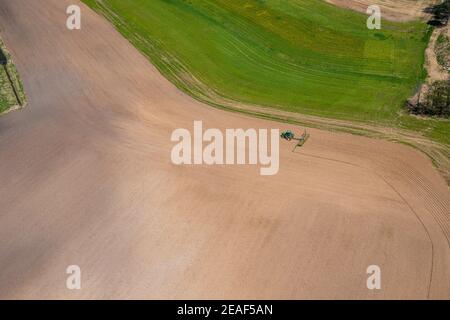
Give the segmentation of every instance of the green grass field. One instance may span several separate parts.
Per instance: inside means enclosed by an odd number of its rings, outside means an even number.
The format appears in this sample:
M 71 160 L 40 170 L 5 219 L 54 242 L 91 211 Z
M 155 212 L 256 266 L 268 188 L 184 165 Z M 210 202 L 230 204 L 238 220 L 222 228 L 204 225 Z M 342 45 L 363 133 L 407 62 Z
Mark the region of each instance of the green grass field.
M 15 97 L 3 66 L 0 66 L 0 114 L 16 104 L 17 106 L 17 102 Z
M 13 89 L 3 65 L 0 65 L 0 114 L 6 111 L 12 107 L 19 105 L 19 103 L 14 93 Z M 13 81 L 22 104 L 26 103 L 25 102 L 25 96 L 22 83 L 19 78 L 17 71 L 11 61 L 8 52 L 0 39 L 0 47 L 4 53 L 8 58 L 7 68 L 11 77 L 12 81 Z
M 11 106 L 11 102 L 9 98 L 9 91 L 8 84 L 6 76 L 6 74 L 3 69 L 4 68 L 0 68 L 0 113 L 1 113 L 7 110 Z
M 320 0 L 152 0 L 83 0 L 90 6 L 107 17 L 126 38 L 145 54 L 162 73 L 179 87 L 199 99 L 206 96 L 222 98 L 306 114 L 332 118 L 377 123 L 422 131 L 428 136 L 450 145 L 449 122 L 429 120 L 425 122 L 400 113 L 403 103 L 413 92 L 425 75 L 423 69 L 424 53 L 430 34 L 426 24 L 421 22 L 395 23 L 383 21 L 382 30 L 368 30 L 366 26 L 367 16 L 327 4 Z

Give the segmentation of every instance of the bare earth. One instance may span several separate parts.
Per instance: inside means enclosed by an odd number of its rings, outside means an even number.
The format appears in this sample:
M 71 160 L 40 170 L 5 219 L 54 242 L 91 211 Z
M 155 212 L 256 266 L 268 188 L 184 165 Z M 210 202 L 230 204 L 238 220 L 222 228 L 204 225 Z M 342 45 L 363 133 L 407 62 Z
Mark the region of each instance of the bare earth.
M 436 43 L 438 38 L 441 33 L 450 36 L 450 28 L 447 26 L 443 28 L 436 28 L 433 32 L 430 41 L 429 45 L 426 50 L 426 58 L 425 65 L 427 69 L 427 75 L 428 73 L 427 82 L 430 84 L 435 81 L 449 80 L 449 74 L 439 63 L 435 51 L 437 43 Z
M 372 139 L 311 129 L 311 139 L 297 153 L 291 153 L 292 143 L 281 142 L 280 172 L 276 176 L 262 177 L 255 166 L 176 167 L 170 163 L 170 133 L 177 128 L 191 128 L 194 120 L 203 120 L 205 127 L 230 128 L 289 128 L 285 125 L 217 110 L 201 104 L 180 92 L 104 20 L 82 5 L 82 31 L 70 31 L 65 28 L 66 8 L 76 0 L 0 0 L 0 28 L 24 81 L 29 101 L 28 108 L 0 117 L 0 298 L 288 298 L 350 298 L 354 299 L 407 298 L 450 298 L 450 193 L 448 187 L 424 155 L 406 146 Z M 82 290 L 66 290 L 66 267 L 74 263 L 82 268 Z M 374 263 L 382 269 L 382 290 L 366 289 L 366 268 Z
M 371 5 L 378 5 L 381 9 L 382 18 L 394 21 L 408 21 L 427 16 L 423 11 L 423 9 L 435 3 L 438 0 L 324 0 L 330 3 L 364 13 L 366 13 L 367 8 Z

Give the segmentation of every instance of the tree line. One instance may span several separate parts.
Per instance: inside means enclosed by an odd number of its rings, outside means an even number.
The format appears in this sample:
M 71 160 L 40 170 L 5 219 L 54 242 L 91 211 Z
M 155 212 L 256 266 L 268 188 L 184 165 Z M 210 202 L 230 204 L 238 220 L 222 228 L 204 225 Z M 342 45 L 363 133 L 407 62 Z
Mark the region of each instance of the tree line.
M 436 81 L 430 85 L 421 98 L 420 93 L 415 101 L 408 101 L 407 106 L 410 113 L 417 115 L 432 116 L 436 116 L 446 118 L 450 116 L 450 81 Z

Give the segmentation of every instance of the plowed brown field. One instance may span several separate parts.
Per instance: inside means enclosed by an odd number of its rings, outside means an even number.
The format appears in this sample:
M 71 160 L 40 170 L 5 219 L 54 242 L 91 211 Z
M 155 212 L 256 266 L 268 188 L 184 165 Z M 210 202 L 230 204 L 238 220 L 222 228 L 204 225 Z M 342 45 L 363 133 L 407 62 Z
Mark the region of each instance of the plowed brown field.
M 170 162 L 171 132 L 177 128 L 191 128 L 194 120 L 202 120 L 205 126 L 215 128 L 291 128 L 286 125 L 218 110 L 201 104 L 182 93 L 158 73 L 156 69 L 109 24 L 82 4 L 82 31 L 68 31 L 65 26 L 67 6 L 76 0 L 0 0 L 0 28 L 23 79 L 29 102 L 27 108 L 0 118 L 0 298 L 354 298 L 450 298 L 450 193 L 448 187 L 424 155 L 406 146 L 373 139 L 310 129 L 311 139 L 293 154 L 291 143 L 281 141 L 280 172 L 274 176 L 261 176 L 255 166 L 175 166 Z M 75 264 L 82 269 L 82 290 L 66 290 L 66 267 Z M 366 289 L 366 268 L 374 263 L 382 268 L 382 290 Z

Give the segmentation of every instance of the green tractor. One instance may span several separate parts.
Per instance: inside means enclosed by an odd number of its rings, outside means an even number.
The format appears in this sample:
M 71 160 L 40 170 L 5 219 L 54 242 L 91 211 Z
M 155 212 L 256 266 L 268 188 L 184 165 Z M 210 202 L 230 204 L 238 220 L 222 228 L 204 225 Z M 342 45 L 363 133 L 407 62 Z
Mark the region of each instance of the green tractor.
M 293 150 L 291 151 L 294 152 L 297 147 L 299 147 L 303 146 L 310 136 L 306 131 L 305 129 L 304 133 L 301 136 L 297 138 L 293 132 L 289 130 L 285 131 L 283 131 L 280 136 L 283 139 L 288 140 L 286 141 L 296 140 L 298 141 Z
M 290 141 L 295 138 L 295 136 L 293 132 L 289 130 L 285 131 L 283 131 L 280 136 L 282 137 L 280 138 L 286 139 L 284 140 Z

